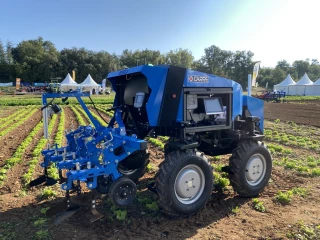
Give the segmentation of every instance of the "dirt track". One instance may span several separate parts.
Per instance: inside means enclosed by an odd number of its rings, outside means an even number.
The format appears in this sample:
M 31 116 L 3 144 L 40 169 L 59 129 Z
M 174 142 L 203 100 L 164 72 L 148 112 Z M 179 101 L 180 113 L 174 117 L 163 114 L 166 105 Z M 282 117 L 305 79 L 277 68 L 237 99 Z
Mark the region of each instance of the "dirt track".
M 309 101 L 311 102 L 299 103 L 277 103 L 265 102 L 265 118 L 269 120 L 281 119 L 281 121 L 291 121 L 300 124 L 310 125 L 320 127 L 320 119 L 319 121 L 320 113 L 320 101 Z

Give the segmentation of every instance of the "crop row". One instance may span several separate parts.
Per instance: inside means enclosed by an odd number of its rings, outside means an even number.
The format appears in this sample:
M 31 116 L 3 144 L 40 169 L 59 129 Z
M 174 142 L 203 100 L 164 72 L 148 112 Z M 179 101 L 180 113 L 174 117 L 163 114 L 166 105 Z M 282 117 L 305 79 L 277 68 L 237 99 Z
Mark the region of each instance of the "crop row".
M 106 126 L 107 124 L 107 123 L 92 111 L 90 111 L 92 115 L 102 126 Z M 76 106 L 76 109 L 83 114 L 84 117 L 90 122 L 92 121 L 90 119 L 82 108 L 78 106 Z
M 64 139 L 65 121 L 65 114 L 63 110 L 60 114 L 60 117 L 57 130 L 55 137 L 54 142 L 60 145 L 61 146 L 63 146 Z M 56 168 L 55 164 L 52 164 L 48 169 L 48 176 L 53 178 L 57 180 L 59 179 L 58 169 Z
M 301 136 L 306 137 L 310 137 L 313 139 L 320 139 L 320 130 L 319 128 L 308 125 L 299 125 L 291 121 L 287 122 L 281 122 L 280 118 L 273 121 L 275 122 L 267 121 L 266 120 L 265 129 L 270 130 L 276 131 L 282 133 L 284 133 L 288 135 Z
M 6 172 L 16 164 L 22 162 L 23 155 L 28 147 L 29 147 L 37 133 L 42 129 L 43 123 L 40 121 L 35 127 L 23 141 L 19 146 L 14 153 L 10 158 L 6 160 L 4 165 L 0 171 L 0 185 L 3 183 L 6 178 Z
M 12 120 L 14 118 L 22 112 L 18 111 L 20 110 L 20 108 L 16 108 L 14 113 L 11 114 L 7 116 L 0 119 L 0 125 L 3 123 L 5 123 Z
M 282 132 L 283 133 L 278 133 L 278 131 L 273 131 L 269 129 L 268 128 L 265 132 L 266 140 L 272 141 L 284 144 L 285 145 L 293 146 L 297 146 L 307 148 L 312 150 L 316 150 L 320 148 L 319 147 L 320 141 L 316 139 L 312 139 L 308 137 L 299 136 L 295 136 L 290 134 L 288 135 Z
M 155 146 L 161 148 L 159 149 L 164 149 L 164 145 L 163 142 L 155 138 L 148 137 L 147 140 L 149 142 Z
M 41 106 L 41 98 L 39 97 L 32 97 L 28 96 L 28 98 L 24 97 L 20 97 L 11 98 L 13 97 L 8 98 L 2 97 L 0 102 L 0 106 L 18 106 L 37 105 Z M 109 96 L 92 96 L 93 101 L 97 104 L 109 104 L 113 103 L 114 97 L 113 95 Z M 71 104 L 79 104 L 77 100 L 74 98 L 69 98 L 68 102 Z M 92 102 L 86 97 L 81 98 L 83 99 L 84 103 L 89 104 Z
M 113 111 L 106 111 L 107 109 L 112 107 L 112 105 L 108 104 L 104 105 L 106 106 L 98 105 L 96 106 L 98 110 L 104 113 L 110 117 L 113 117 L 114 113 Z
M 60 116 L 57 132 L 55 138 L 55 143 L 58 143 L 61 147 L 63 144 L 64 137 L 65 121 L 65 115 L 64 111 L 61 111 Z
M 79 124 L 79 125 L 84 126 L 86 125 L 85 120 L 84 122 L 83 118 L 77 109 L 73 106 L 71 106 L 71 109 L 75 115 L 76 118 Z
M 34 107 L 27 107 L 27 108 L 22 110 L 18 109 L 17 109 L 15 113 L 10 116 L 6 119 L 3 120 L 1 126 L 0 124 L 0 129 L 4 129 L 5 128 L 12 123 L 15 122 L 19 121 L 22 117 L 26 115 L 30 110 L 34 109 Z
M 34 110 L 30 111 L 29 110 L 20 115 L 19 115 L 14 119 L 17 119 L 17 121 L 13 122 L 11 122 L 11 125 L 4 129 L 0 132 L 0 137 L 4 136 L 14 129 L 16 128 L 23 123 L 33 115 L 37 110 L 38 109 L 32 109 Z
M 289 101 L 299 101 L 308 100 L 306 101 L 311 100 L 320 100 L 320 96 L 286 96 L 286 100 Z
M 297 173 L 305 175 L 305 176 L 316 177 L 320 176 L 320 159 L 316 159 L 311 156 L 309 156 L 305 159 L 290 159 L 287 157 L 283 157 L 282 159 L 274 161 L 274 164 L 279 166 L 283 166 L 285 169 L 292 170 L 296 171 Z
M 41 151 L 43 150 L 46 145 L 48 140 L 44 138 L 41 138 L 34 149 L 32 153 L 32 160 L 28 162 L 29 165 L 29 169 L 28 170 L 23 176 L 24 183 L 27 184 L 29 183 L 33 175 L 33 173 L 35 169 L 41 155 Z M 57 119 L 57 115 L 55 114 L 54 114 L 50 121 L 48 128 L 48 132 L 50 136 L 53 132 L 53 130 L 55 123 Z
M 293 158 L 294 154 L 291 150 L 280 145 L 273 144 L 269 143 L 268 148 L 270 151 L 274 156 L 275 157 L 274 162 L 275 165 L 282 166 L 286 169 L 291 170 L 295 170 L 296 172 L 306 174 L 304 175 L 313 177 L 317 176 L 320 176 L 320 159 L 316 159 L 316 158 L 312 156 L 308 156 L 304 159 L 300 159 L 300 155 L 298 159 Z

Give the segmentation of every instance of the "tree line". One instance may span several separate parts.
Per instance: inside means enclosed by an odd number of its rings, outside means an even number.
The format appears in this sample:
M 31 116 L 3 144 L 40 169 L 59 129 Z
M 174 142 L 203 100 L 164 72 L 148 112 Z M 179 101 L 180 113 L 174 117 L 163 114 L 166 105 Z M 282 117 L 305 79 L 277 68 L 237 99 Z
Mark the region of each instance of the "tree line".
M 89 73 L 96 82 L 100 83 L 106 77 L 109 72 L 114 71 L 128 67 L 132 67 L 143 64 L 170 64 L 217 75 L 231 79 L 238 82 L 245 88 L 247 85 L 247 77 L 249 73 L 252 73 L 255 62 L 253 60 L 254 53 L 250 51 L 234 51 L 224 50 L 214 45 L 205 48 L 203 56 L 197 61 L 188 49 L 175 49 L 163 54 L 157 50 L 132 50 L 126 49 L 119 55 L 105 51 L 93 51 L 83 48 L 66 48 L 58 51 L 52 42 L 40 37 L 36 39 L 22 41 L 15 46 L 8 40 L 5 44 L 0 40 L 0 82 L 10 82 L 15 81 L 15 78 L 21 78 L 21 82 L 50 82 L 50 78 L 63 78 L 74 70 L 76 74 L 76 82 L 82 82 Z M 278 61 L 277 65 L 273 68 L 260 68 L 257 80 L 260 86 L 264 86 L 268 82 L 270 87 L 280 82 L 290 73 L 292 77 L 296 80 L 301 77 L 306 71 L 310 78 L 314 80 L 320 77 L 320 66 L 317 59 L 296 60 L 291 66 L 286 60 Z

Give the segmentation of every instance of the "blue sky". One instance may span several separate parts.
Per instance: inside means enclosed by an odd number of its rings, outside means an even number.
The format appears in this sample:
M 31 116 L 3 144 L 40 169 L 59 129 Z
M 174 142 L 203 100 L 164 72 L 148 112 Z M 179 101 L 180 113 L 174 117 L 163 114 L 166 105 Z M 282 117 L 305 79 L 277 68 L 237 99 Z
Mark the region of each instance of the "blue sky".
M 103 50 L 113 53 L 119 54 L 125 49 L 147 49 L 159 50 L 164 53 L 180 47 L 189 49 L 198 60 L 204 53 L 204 48 L 214 45 L 226 50 L 250 50 L 254 52 L 254 60 L 260 60 L 262 66 L 275 66 L 278 60 L 285 59 L 291 63 L 295 60 L 316 58 L 320 61 L 320 48 L 319 17 L 320 1 L 316 0 L 186 0 L 111 0 L 0 0 L 0 39 L 4 41 L 11 40 L 15 45 L 22 40 L 34 39 L 41 35 L 45 40 L 51 40 L 59 50 L 64 48 L 81 47 L 96 51 Z

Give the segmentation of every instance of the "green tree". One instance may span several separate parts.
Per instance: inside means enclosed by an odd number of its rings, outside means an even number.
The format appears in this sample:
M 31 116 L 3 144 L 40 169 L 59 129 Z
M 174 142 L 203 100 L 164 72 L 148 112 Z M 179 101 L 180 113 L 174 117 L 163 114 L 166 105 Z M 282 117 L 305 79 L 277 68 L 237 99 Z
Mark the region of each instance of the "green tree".
M 268 88 L 272 88 L 272 87 L 275 83 L 273 79 L 272 72 L 273 74 L 274 68 L 267 67 L 265 68 L 261 68 L 259 71 L 258 78 L 257 76 L 257 81 L 261 87 L 265 87 L 268 82 Z
M 169 64 L 182 67 L 191 68 L 194 60 L 194 58 L 191 52 L 187 49 L 186 49 L 178 48 L 180 49 L 172 50 L 166 54 L 165 59 L 166 57 L 166 63 Z
M 204 56 L 204 60 L 205 64 L 211 73 L 221 76 L 226 77 L 233 77 L 234 57 L 234 53 L 230 51 L 223 50 L 218 47 L 214 45 L 204 49 L 205 54 Z
M 311 64 L 312 65 L 319 65 L 319 61 L 316 59 L 312 59 Z
M 14 63 L 14 61 L 12 53 L 13 47 L 13 43 L 11 41 L 7 41 L 6 44 L 6 49 L 5 54 L 6 58 L 6 62 L 10 65 Z
M 40 37 L 35 40 L 29 40 L 20 42 L 16 47 L 12 49 L 12 54 L 13 58 L 17 64 L 21 65 L 21 71 L 23 81 L 41 82 L 48 81 L 52 75 L 56 72 L 59 58 L 59 53 L 56 49 L 53 43 L 49 41 L 45 41 Z
M 252 56 L 253 58 L 254 54 L 250 51 L 237 51 L 234 53 L 233 60 L 233 68 L 234 68 L 233 72 L 231 76 L 232 79 L 240 83 L 243 87 L 247 85 L 248 74 L 252 72 L 253 68 Z
M 6 55 L 2 41 L 0 39 L 0 64 L 5 64 L 6 62 Z
M 304 74 L 308 72 L 310 64 L 309 65 L 309 61 L 301 60 L 296 60 L 298 61 L 294 61 L 293 66 L 295 70 L 297 77 L 297 78 L 301 78 Z
M 310 66 L 308 70 L 308 74 L 309 78 L 313 81 L 315 81 L 320 78 L 320 65 L 314 64 L 310 65 Z
M 272 72 L 272 78 L 269 84 L 271 85 L 269 86 L 273 85 L 272 86 L 277 84 L 281 82 L 285 79 L 286 75 L 286 72 L 280 68 L 275 68 Z
M 281 69 L 285 71 L 287 71 L 290 67 L 290 63 L 285 60 L 280 60 L 282 61 L 278 61 L 276 67 Z

